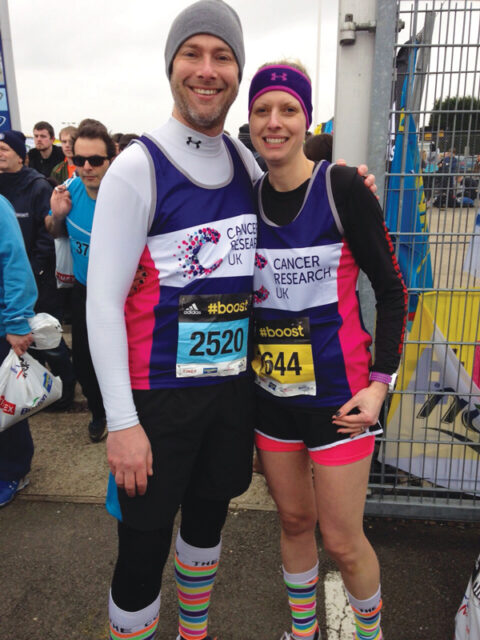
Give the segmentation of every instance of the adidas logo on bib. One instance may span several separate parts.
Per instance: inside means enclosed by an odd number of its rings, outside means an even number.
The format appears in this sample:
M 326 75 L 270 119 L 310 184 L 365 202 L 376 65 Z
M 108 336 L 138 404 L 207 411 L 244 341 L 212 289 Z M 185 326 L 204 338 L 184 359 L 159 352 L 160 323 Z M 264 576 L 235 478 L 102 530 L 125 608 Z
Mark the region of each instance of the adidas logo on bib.
M 184 310 L 184 315 L 198 315 L 202 313 L 196 304 L 197 303 L 192 303 L 191 305 Z

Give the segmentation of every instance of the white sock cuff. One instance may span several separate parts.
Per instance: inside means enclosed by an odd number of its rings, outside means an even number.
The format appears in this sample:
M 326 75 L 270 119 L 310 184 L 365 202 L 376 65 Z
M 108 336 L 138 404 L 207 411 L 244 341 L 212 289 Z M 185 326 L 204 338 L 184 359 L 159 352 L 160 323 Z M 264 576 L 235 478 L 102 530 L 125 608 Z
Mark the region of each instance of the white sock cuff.
M 368 613 L 374 611 L 378 606 L 380 602 L 381 598 L 381 585 L 379 585 L 377 592 L 369 598 L 364 600 L 359 600 L 349 593 L 349 591 L 345 588 L 350 604 L 353 607 L 357 610 L 363 613 Z
M 134 633 L 139 631 L 152 624 L 159 615 L 161 594 L 150 604 L 142 610 L 130 612 L 120 609 L 114 602 L 110 590 L 109 599 L 109 616 L 111 625 L 117 630 L 121 630 L 122 633 Z
M 178 530 L 176 541 L 176 552 L 181 562 L 190 566 L 196 565 L 199 563 L 213 564 L 219 561 L 222 543 L 221 540 L 216 546 L 209 548 L 201 548 L 192 546 L 184 541 L 180 534 L 180 530 Z
M 317 561 L 313 568 L 304 572 L 300 573 L 289 573 L 282 565 L 284 580 L 289 583 L 300 585 L 306 584 L 316 578 L 318 575 L 319 562 Z

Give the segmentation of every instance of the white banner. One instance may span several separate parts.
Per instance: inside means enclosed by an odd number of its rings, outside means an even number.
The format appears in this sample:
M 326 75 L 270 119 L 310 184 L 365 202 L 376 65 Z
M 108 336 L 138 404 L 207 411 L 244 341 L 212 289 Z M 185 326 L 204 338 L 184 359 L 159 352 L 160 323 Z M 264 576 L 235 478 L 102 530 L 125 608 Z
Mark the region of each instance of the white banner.
M 478 371 L 480 364 L 480 350 L 478 344 L 479 306 L 480 294 L 440 292 L 423 295 L 420 300 L 401 366 L 397 391 L 403 392 L 394 395 L 387 419 L 386 441 L 380 450 L 379 460 L 448 489 L 474 493 L 480 490 L 480 389 L 478 385 Z

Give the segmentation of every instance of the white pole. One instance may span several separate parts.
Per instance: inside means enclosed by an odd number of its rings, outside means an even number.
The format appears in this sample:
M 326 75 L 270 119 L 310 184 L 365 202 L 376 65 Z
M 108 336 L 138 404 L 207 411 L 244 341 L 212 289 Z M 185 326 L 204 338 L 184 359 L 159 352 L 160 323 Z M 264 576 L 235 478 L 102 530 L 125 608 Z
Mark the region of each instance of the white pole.
M 313 127 L 312 132 L 319 123 L 319 101 L 320 73 L 321 51 L 321 41 L 322 43 L 321 34 L 322 6 L 322 0 L 318 0 L 317 4 L 318 6 L 317 40 L 316 63 L 315 76 L 315 93 L 313 107 Z
M 334 112 L 334 72 L 336 57 L 336 49 L 331 53 L 336 43 L 335 38 L 337 26 L 338 10 L 338 0 L 317 0 L 318 11 L 316 63 L 315 74 L 313 78 L 313 123 L 312 132 L 319 123 L 330 119 Z
M 352 43 L 340 45 L 340 37 L 337 52 L 337 66 L 333 158 L 345 158 L 348 164 L 355 165 L 366 162 L 368 155 L 368 140 L 370 113 L 370 101 L 373 71 L 375 40 L 375 33 L 365 30 L 356 30 L 354 34 Z M 376 17 L 376 0 L 340 0 L 339 9 L 339 35 L 348 15 L 356 25 L 374 24 Z
M 376 0 L 340 0 L 339 11 L 339 42 L 337 52 L 337 63 L 335 115 L 333 142 L 333 159 L 344 158 L 350 166 L 367 162 L 369 151 L 370 109 L 375 43 Z M 375 324 L 375 296 L 367 276 L 362 272 L 359 279 L 359 294 L 364 323 L 368 331 L 373 335 Z

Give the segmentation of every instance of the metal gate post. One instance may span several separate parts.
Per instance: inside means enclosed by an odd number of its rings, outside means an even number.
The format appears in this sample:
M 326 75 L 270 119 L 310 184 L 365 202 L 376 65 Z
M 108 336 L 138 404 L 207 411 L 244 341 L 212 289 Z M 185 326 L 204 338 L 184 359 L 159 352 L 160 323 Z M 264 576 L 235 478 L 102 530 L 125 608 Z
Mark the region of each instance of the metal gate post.
M 347 158 L 349 164 L 357 164 L 365 163 L 369 155 L 370 111 L 370 103 L 374 64 L 376 15 L 376 0 L 340 0 L 339 9 L 339 41 L 337 53 L 336 91 L 335 98 L 335 121 L 333 143 L 333 158 Z M 373 335 L 375 323 L 375 300 L 372 288 L 365 275 L 361 272 L 359 282 L 359 291 L 363 320 L 368 331 Z
M 335 106 L 335 125 L 333 145 L 333 154 L 334 158 L 347 157 L 350 164 L 359 164 L 367 160 L 370 111 L 370 97 L 372 82 L 375 38 L 374 34 L 376 14 L 376 0 L 340 0 L 339 9 L 339 43 L 337 53 L 337 64 Z
M 389 141 L 389 113 L 391 108 L 392 90 L 392 71 L 395 67 L 395 53 L 394 46 L 396 38 L 397 12 L 397 0 L 385 0 L 377 3 L 375 47 L 373 69 L 373 76 L 375 80 L 372 86 L 371 95 L 368 157 L 368 167 L 376 177 L 377 192 L 380 202 L 384 203 L 385 173 L 385 167 Z

